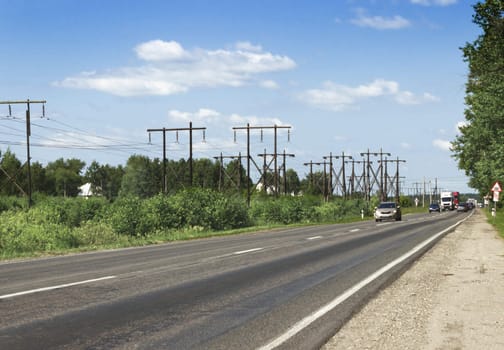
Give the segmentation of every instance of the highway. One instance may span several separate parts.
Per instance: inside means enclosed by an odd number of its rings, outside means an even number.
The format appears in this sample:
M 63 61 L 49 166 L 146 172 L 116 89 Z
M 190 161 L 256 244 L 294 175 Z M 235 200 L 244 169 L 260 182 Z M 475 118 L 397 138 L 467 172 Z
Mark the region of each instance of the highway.
M 471 213 L 444 212 L 429 214 L 404 215 L 401 222 L 362 221 L 357 223 L 293 228 L 151 246 L 0 263 L 0 349 L 313 349 L 317 349 L 374 294 L 389 283 L 438 240 L 463 221 Z

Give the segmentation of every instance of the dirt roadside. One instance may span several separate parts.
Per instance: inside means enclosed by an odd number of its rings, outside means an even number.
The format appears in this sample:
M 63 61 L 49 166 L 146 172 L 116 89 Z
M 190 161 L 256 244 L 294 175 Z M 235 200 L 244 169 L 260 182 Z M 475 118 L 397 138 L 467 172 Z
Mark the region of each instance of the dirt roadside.
M 382 350 L 403 349 L 455 350 L 462 349 L 504 349 L 504 241 L 487 221 L 484 214 L 477 211 L 466 222 L 447 235 L 397 280 L 373 299 L 342 328 L 322 349 L 327 350 L 354 349 L 378 349 Z

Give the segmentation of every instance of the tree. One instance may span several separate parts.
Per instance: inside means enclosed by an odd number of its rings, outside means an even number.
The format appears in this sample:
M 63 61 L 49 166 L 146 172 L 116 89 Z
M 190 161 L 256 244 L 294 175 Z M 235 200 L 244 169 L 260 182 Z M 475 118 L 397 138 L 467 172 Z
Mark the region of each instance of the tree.
M 483 194 L 487 193 L 493 181 L 504 180 L 504 0 L 488 0 L 474 5 L 475 13 L 473 17 L 473 22 L 482 28 L 483 32 L 473 43 L 468 43 L 462 48 L 464 60 L 468 63 L 469 69 L 468 80 L 466 84 L 466 105 L 465 116 L 467 124 L 460 128 L 460 134 L 452 143 L 452 149 L 455 157 L 458 161 L 459 168 L 463 169 L 470 180 L 470 186 L 478 190 Z
M 116 167 L 108 165 L 101 165 L 97 162 L 93 161 L 86 171 L 85 176 L 85 180 L 91 184 L 91 187 L 94 194 L 105 196 L 109 200 L 117 197 L 119 193 L 124 172 L 124 168 L 120 165 Z
M 62 196 L 69 196 L 74 197 L 78 195 L 79 191 L 79 186 L 83 184 L 83 179 L 81 173 L 86 163 L 76 158 L 65 160 L 61 158 L 47 164 L 46 169 L 46 175 L 48 182 L 48 194 Z
M 286 181 L 287 193 L 297 193 L 300 191 L 301 185 L 297 172 L 293 169 L 287 169 L 286 174 L 286 179 L 283 180 Z
M 0 166 L 2 170 L 0 172 L 0 193 L 6 195 L 16 195 L 23 194 L 23 191 L 26 191 L 26 186 L 24 186 L 26 182 L 26 171 L 23 171 L 21 163 L 16 157 L 14 153 L 7 149 L 2 158 L 0 162 Z
M 159 159 L 156 159 L 152 161 L 146 156 L 138 155 L 132 155 L 128 160 L 125 168 L 124 175 L 122 178 L 120 195 L 133 195 L 142 198 L 147 198 L 153 196 L 161 191 L 161 176 L 162 178 L 161 165 Z
M 202 158 L 193 161 L 193 182 L 192 186 L 196 187 L 205 188 L 217 189 L 218 185 L 219 167 L 220 167 L 219 163 L 213 162 L 207 158 Z

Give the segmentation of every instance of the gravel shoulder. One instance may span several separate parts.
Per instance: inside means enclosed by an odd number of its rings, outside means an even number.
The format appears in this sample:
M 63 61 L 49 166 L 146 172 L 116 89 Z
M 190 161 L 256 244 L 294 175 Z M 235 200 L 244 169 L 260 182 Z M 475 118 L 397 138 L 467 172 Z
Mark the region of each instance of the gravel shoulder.
M 378 349 L 382 350 L 401 349 L 450 349 L 504 349 L 504 240 L 500 238 L 494 228 L 486 222 L 486 216 L 478 210 L 467 221 L 442 239 L 428 252 L 413 264 L 411 268 L 362 308 L 322 349 L 327 350 L 354 349 Z

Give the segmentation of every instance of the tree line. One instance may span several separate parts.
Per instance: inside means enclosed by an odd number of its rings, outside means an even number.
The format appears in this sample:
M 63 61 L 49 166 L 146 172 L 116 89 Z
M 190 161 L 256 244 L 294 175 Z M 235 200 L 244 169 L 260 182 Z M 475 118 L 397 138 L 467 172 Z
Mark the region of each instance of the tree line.
M 209 189 L 224 192 L 246 192 L 248 186 L 257 185 L 247 175 L 241 161 L 236 159 L 224 164 L 219 161 L 205 158 L 193 160 L 191 174 L 188 160 L 166 160 L 165 165 L 159 157 L 152 159 L 143 155 L 133 155 L 128 158 L 126 166 L 103 164 L 93 161 L 87 168 L 85 162 L 77 158 L 67 159 L 60 158 L 44 165 L 36 161 L 31 163 L 31 174 L 32 192 L 52 196 L 75 197 L 79 194 L 79 187 L 86 183 L 91 183 L 92 193 L 113 200 L 121 196 L 132 195 L 141 198 L 148 198 L 160 193 L 164 187 L 167 193 L 175 193 L 183 189 L 194 187 Z M 27 167 L 8 148 L 4 153 L 0 152 L 0 196 L 16 196 L 25 194 L 28 187 L 28 176 Z M 291 169 L 279 173 L 278 193 L 301 193 L 319 195 L 323 194 L 328 181 L 328 175 L 321 172 L 315 172 L 300 180 L 296 171 Z M 266 170 L 259 181 L 270 186 L 274 183 L 274 173 Z
M 469 184 L 483 195 L 487 194 L 495 180 L 504 183 L 504 0 L 488 0 L 474 5 L 473 22 L 481 28 L 482 32 L 474 41 L 466 44 L 462 49 L 464 59 L 468 64 L 469 72 L 466 87 L 466 105 L 465 114 L 466 124 L 460 128 L 460 134 L 452 144 L 454 156 L 458 161 L 459 168 L 464 170 L 470 180 Z

